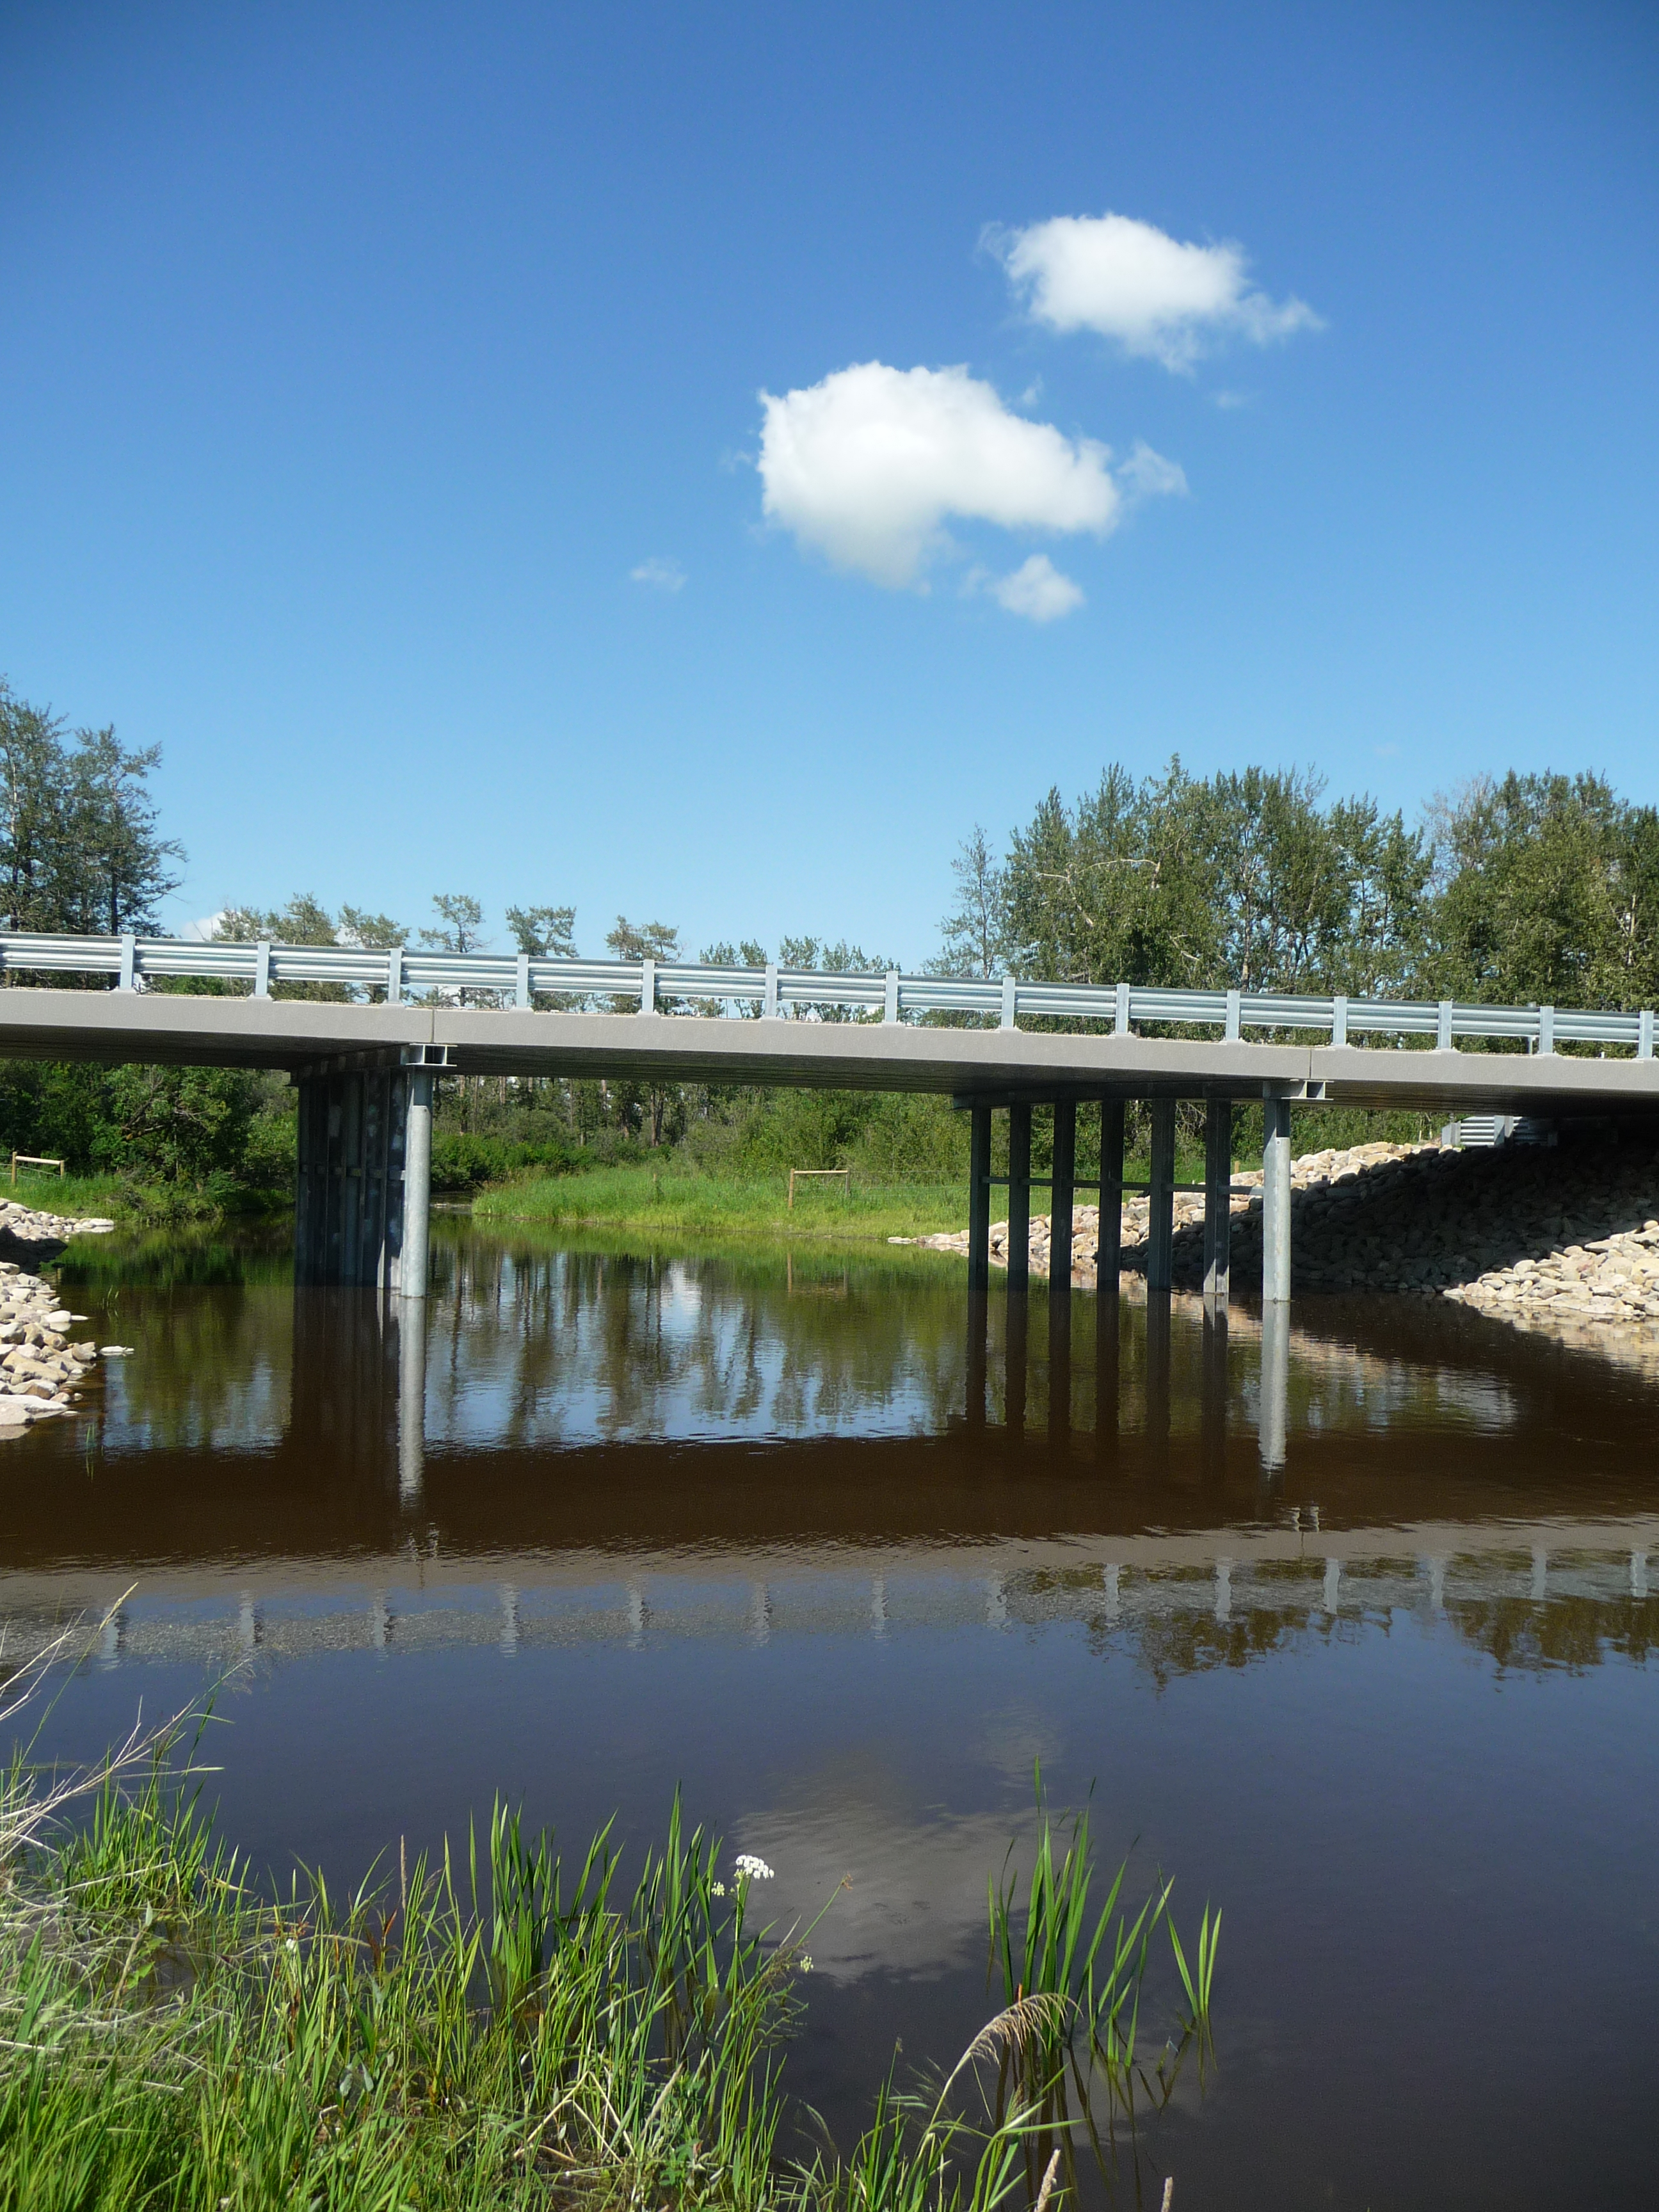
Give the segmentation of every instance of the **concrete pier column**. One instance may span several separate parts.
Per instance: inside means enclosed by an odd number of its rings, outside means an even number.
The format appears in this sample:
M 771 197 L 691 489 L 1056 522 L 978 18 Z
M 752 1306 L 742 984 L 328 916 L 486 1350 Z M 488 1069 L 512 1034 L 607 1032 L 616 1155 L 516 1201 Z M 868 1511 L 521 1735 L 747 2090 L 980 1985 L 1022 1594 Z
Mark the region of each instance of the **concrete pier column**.
M 989 1282 L 989 1247 L 991 1148 L 991 1107 L 976 1104 L 970 1109 L 969 1205 L 969 1279 L 970 1290 L 984 1291 Z
M 396 1287 L 404 1298 L 425 1299 L 428 1271 L 431 1147 L 434 1076 L 416 1068 L 407 1074 L 408 1091 L 403 1177 L 403 1231 Z
M 1156 1099 L 1152 1104 L 1151 1185 L 1146 1272 L 1147 1291 L 1166 1292 L 1171 1288 L 1175 1152 L 1176 1103 L 1173 1099 Z
M 1031 1106 L 1016 1103 L 1009 1108 L 1009 1162 L 1007 1269 L 1009 1291 L 1024 1294 L 1029 1286 L 1030 1194 Z
M 1263 1209 L 1262 1213 L 1262 1297 L 1265 1304 L 1288 1302 L 1291 1289 L 1291 1113 L 1289 1101 L 1281 1096 L 1264 1096 Z
M 1118 1295 L 1121 1256 L 1125 1111 L 1121 1099 L 1106 1099 L 1101 1103 L 1099 1207 L 1097 1279 L 1098 1293 L 1114 1298 Z
M 1203 1296 L 1207 1299 L 1226 1299 L 1230 1293 L 1231 1199 L 1231 1101 L 1212 1097 L 1206 1102 Z

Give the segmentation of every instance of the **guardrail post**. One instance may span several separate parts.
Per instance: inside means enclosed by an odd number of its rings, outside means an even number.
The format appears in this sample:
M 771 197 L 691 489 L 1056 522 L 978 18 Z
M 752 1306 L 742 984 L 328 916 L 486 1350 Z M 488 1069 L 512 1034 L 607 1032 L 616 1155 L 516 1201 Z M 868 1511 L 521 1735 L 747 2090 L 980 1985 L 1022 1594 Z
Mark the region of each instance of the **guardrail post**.
M 656 963 L 653 957 L 647 956 L 642 959 L 640 1000 L 640 1012 L 645 1014 L 653 1014 L 657 1012 L 656 994 Z
M 1121 981 L 1115 985 L 1114 1028 L 1116 1034 L 1128 1034 L 1130 1027 L 1130 988 L 1127 983 Z
M 1028 1104 L 1014 1104 L 1009 1108 L 1009 1162 L 1007 1249 L 1008 1287 L 1011 1294 L 1024 1294 L 1029 1288 L 1031 1121 L 1032 1108 Z
M 518 957 L 516 969 L 515 1003 L 520 1009 L 530 1008 L 532 1003 L 529 974 L 530 963 L 529 954 L 520 953 Z
M 1146 1286 L 1149 1292 L 1167 1292 L 1171 1287 L 1175 1159 L 1176 1103 L 1173 1098 L 1158 1098 L 1152 1102 L 1151 1159 L 1151 1184 L 1146 1266 Z
M 1239 1041 L 1242 1032 L 1242 992 L 1231 988 L 1226 994 L 1226 999 L 1224 1041 Z
M 767 963 L 764 969 L 764 991 L 762 1006 L 763 1018 L 776 1018 L 780 1011 L 778 975 L 776 963 Z
M 256 963 L 252 994 L 257 998 L 269 998 L 270 994 L 270 972 L 271 945 L 270 940 L 258 940 L 256 949 Z
M 1346 1047 L 1348 1041 L 1348 997 L 1345 994 L 1339 994 L 1333 1000 L 1332 1047 Z
M 1265 1304 L 1288 1302 L 1291 1284 L 1291 1113 L 1289 1100 L 1282 1096 L 1264 1095 L 1263 1208 L 1262 1223 L 1262 1297 Z
M 1203 1296 L 1207 1299 L 1227 1300 L 1230 1293 L 1231 1194 L 1231 1101 L 1212 1097 L 1206 1102 Z
M 1005 975 L 1002 981 L 1002 994 L 1000 1027 L 1011 1030 L 1016 1026 L 1017 994 L 1017 979 L 1012 975 Z
M 125 992 L 134 992 L 137 988 L 137 944 L 135 933 L 128 933 L 120 937 L 120 965 L 118 988 Z
M 1553 1054 L 1555 1048 L 1554 1036 L 1554 1020 L 1555 1010 L 1553 1005 L 1541 1006 L 1539 1010 L 1539 1054 Z
M 884 1021 L 896 1024 L 899 1018 L 899 972 L 895 969 L 887 971 L 885 981 L 885 997 Z
M 1648 1008 L 1638 1014 L 1637 1055 L 1638 1059 L 1652 1059 L 1654 1055 L 1654 1036 L 1655 1018 L 1653 1011 Z
M 1450 1000 L 1437 1001 L 1436 1050 L 1450 1050 L 1453 1044 L 1452 1024 L 1453 1003 Z
M 400 946 L 389 950 L 386 989 L 387 1004 L 398 1005 L 402 1002 L 404 948 Z

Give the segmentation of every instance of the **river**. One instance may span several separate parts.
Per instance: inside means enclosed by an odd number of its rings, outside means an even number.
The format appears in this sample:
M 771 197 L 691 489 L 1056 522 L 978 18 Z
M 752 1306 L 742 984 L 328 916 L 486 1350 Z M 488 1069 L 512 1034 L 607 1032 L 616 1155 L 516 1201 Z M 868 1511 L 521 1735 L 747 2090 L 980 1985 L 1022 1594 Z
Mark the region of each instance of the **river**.
M 1101 1851 L 1140 1893 L 1163 1869 L 1183 1929 L 1224 1907 L 1213 2063 L 1188 2065 L 1120 2155 L 1109 2194 L 1151 2203 L 1173 2172 L 1177 2208 L 1649 2204 L 1659 2044 L 1656 1383 L 1649 1371 L 1425 1298 L 1305 1299 L 1270 1340 L 1243 1303 L 1219 1329 L 1197 1307 L 1073 1298 L 1063 1344 L 1038 1291 L 1023 1332 L 994 1288 L 984 1367 L 969 1357 L 963 1267 L 954 1257 L 814 1246 L 710 1252 L 487 1234 L 441 1222 L 424 1329 L 381 1312 L 369 1293 L 295 1291 L 285 1252 L 252 1241 L 75 1248 L 62 1279 L 101 1341 L 125 1341 L 78 1418 L 0 1444 L 0 1613 L 14 1660 L 65 1618 L 115 1612 L 50 1717 L 44 1749 L 88 1758 L 131 1724 L 217 1692 L 210 1787 L 222 1830 L 263 1869 L 319 1864 L 339 1879 L 464 1830 L 501 1792 L 576 1845 L 615 1813 L 624 1839 L 659 1832 L 677 1783 L 690 1813 L 776 1869 L 764 1902 L 781 1922 L 823 1905 L 793 2084 L 845 2138 L 899 2041 L 902 2067 L 952 2059 L 987 2017 L 986 1884 L 1030 1825 L 1036 1766 L 1056 1808 L 1091 1802 Z

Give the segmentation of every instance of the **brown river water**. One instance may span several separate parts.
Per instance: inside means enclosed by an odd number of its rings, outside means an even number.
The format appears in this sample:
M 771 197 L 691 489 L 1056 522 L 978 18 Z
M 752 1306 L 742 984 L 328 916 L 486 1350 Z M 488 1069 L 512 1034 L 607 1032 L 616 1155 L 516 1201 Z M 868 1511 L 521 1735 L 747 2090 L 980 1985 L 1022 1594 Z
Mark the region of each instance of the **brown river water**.
M 624 1838 L 659 1832 L 677 1782 L 690 1813 L 776 1869 L 764 1903 L 784 1923 L 842 1892 L 810 1942 L 816 1966 L 789 2079 L 844 2140 L 900 2042 L 902 2068 L 952 2059 L 988 2015 L 986 1885 L 1030 1823 L 1036 1763 L 1055 1807 L 1091 1802 L 1102 1855 L 1142 1891 L 1163 1869 L 1183 1929 L 1209 1900 L 1224 1908 L 1212 2065 L 1183 2064 L 1165 2107 L 1143 2112 L 1109 2175 L 1109 2200 L 1194 2208 L 1651 2205 L 1659 2065 L 1659 1388 L 1643 1370 L 1426 1298 L 1304 1299 L 1265 1343 L 1257 1316 L 1073 1297 L 1062 1339 L 1039 1291 L 1024 1319 L 994 1287 L 983 1366 L 971 1357 L 963 1264 L 945 1255 L 811 1247 L 701 1252 L 517 1239 L 446 1224 L 423 1331 L 360 1293 L 294 1290 L 285 1254 L 250 1243 L 71 1251 L 62 1279 L 105 1340 L 136 1347 L 90 1393 L 88 1415 L 0 1443 L 0 1614 L 14 1659 L 63 1619 L 120 1605 L 53 1710 L 42 1747 L 76 1759 L 219 1684 L 212 1785 L 222 1830 L 264 1869 L 320 1864 L 336 1879 L 456 1834 L 500 1792 L 576 1846 L 615 1813 Z M 1156 1974 L 1143 2031 L 1156 2046 L 1175 2007 Z

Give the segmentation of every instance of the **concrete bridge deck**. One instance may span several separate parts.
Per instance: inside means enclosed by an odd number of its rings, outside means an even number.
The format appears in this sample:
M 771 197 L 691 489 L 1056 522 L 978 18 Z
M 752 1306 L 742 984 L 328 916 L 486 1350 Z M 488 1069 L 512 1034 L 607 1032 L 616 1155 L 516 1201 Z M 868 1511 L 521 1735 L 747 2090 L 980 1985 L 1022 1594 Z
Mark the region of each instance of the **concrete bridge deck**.
M 1084 1033 L 775 1018 L 739 1020 L 672 1013 L 573 1012 L 418 1005 L 343 1005 L 260 998 L 15 988 L 0 990 L 0 1055 L 52 1060 L 272 1068 L 302 1075 L 325 1069 L 431 1064 L 460 1073 L 927 1091 L 995 1103 L 1112 1097 L 1240 1098 L 1276 1095 L 1340 1105 L 1555 1116 L 1659 1113 L 1659 1060 L 1498 1052 Z

